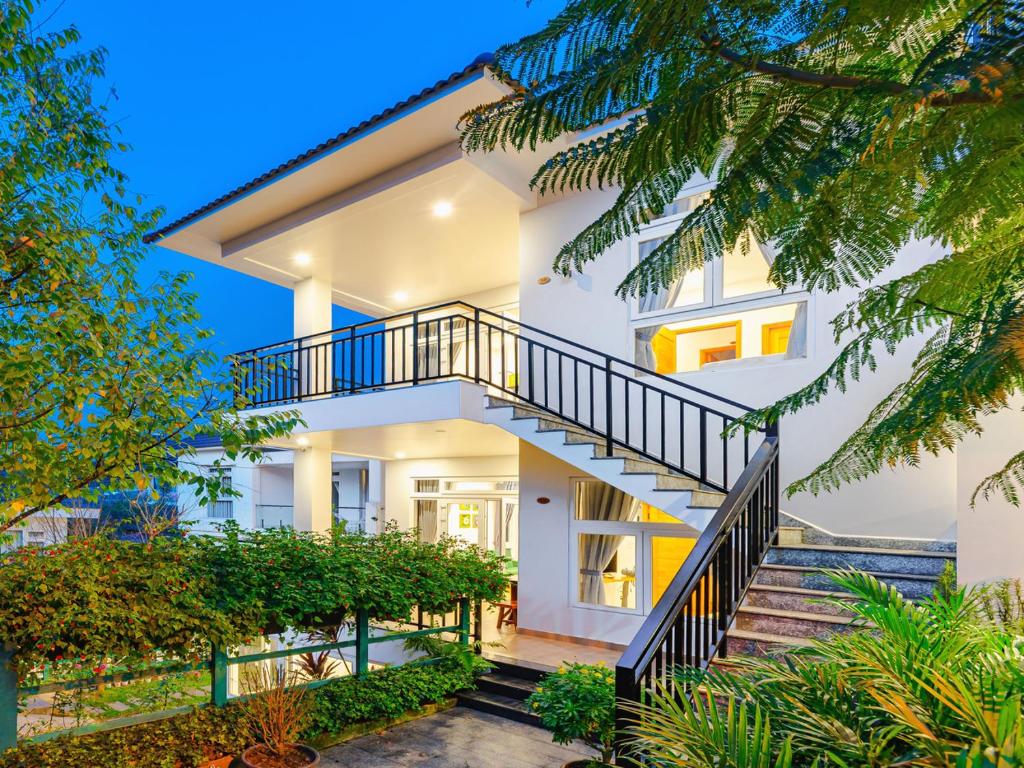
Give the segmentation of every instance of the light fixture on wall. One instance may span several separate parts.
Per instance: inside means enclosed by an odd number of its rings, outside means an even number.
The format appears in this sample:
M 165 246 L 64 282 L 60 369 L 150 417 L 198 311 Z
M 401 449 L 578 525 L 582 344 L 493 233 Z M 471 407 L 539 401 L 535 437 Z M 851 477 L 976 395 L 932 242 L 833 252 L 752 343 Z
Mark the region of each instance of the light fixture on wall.
M 440 200 L 435 202 L 432 208 L 432 214 L 438 218 L 446 218 L 452 215 L 454 211 L 454 206 L 450 201 L 444 200 Z
M 537 279 L 537 283 L 540 285 L 546 285 L 550 283 L 552 279 L 546 275 Z
M 295 253 L 293 259 L 294 263 L 300 266 L 306 266 L 310 264 L 312 260 L 311 255 L 305 251 L 300 251 Z
M 309 439 L 303 436 L 299 436 L 296 441 L 297 445 L 301 448 L 305 448 L 309 447 L 310 443 Z

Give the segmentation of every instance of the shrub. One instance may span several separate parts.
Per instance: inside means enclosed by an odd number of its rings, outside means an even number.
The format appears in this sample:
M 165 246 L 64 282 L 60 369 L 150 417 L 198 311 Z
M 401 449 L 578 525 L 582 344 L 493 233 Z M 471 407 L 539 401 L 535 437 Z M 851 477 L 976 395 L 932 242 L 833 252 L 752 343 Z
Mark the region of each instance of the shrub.
M 1024 763 L 1024 722 L 1020 705 L 1024 694 L 1024 640 L 983 618 L 983 591 L 963 590 L 916 605 L 865 573 L 843 572 L 832 577 L 857 598 L 850 606 L 857 617 L 871 626 L 813 642 L 809 647 L 790 649 L 785 658 L 734 658 L 735 671 L 680 672 L 675 679 L 677 685 L 689 687 L 692 699 L 662 688 L 651 695 L 648 705 L 629 708 L 634 722 L 628 733 L 633 746 L 653 764 L 668 766 L 879 766 L 1010 766 Z
M 0 756 L 0 768 L 67 768 L 74 766 L 93 768 L 183 768 L 225 755 L 236 755 L 253 743 L 245 722 L 242 706 L 234 702 L 223 708 L 208 707 L 158 721 L 79 736 L 64 736 L 40 743 L 24 743 Z M 395 718 L 429 703 L 441 702 L 455 693 L 473 687 L 474 676 L 459 661 L 442 660 L 436 663 L 418 663 L 371 672 L 364 678 L 340 678 L 311 691 L 313 706 L 302 740 L 313 741 L 322 736 L 339 733 L 350 725 L 386 718 Z
M 609 763 L 614 747 L 615 709 L 615 682 L 613 672 L 603 665 L 565 664 L 556 672 L 545 676 L 535 692 L 527 699 L 527 704 L 539 717 L 544 727 L 551 731 L 553 740 L 561 745 L 580 739 L 602 753 L 602 762 Z
M 375 536 L 339 531 L 321 535 L 287 529 L 245 532 L 230 524 L 222 537 L 159 538 L 144 545 L 98 537 L 42 548 L 27 548 L 0 557 L 0 644 L 12 647 L 22 672 L 47 660 L 123 658 L 128 663 L 162 657 L 195 658 L 208 656 L 211 642 L 224 647 L 236 646 L 268 630 L 312 629 L 353 619 L 357 610 L 367 610 L 371 620 L 404 620 L 417 604 L 431 612 L 450 611 L 458 599 L 498 600 L 506 586 L 503 558 L 446 538 L 437 544 L 421 544 L 414 533 L 391 528 Z

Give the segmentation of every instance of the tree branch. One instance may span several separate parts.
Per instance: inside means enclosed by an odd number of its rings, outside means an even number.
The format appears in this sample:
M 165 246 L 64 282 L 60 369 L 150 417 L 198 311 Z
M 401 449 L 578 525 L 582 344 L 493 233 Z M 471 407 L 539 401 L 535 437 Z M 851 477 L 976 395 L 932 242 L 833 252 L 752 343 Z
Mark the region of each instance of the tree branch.
M 873 90 L 895 96 L 904 94 L 912 90 L 910 86 L 895 81 L 877 80 L 853 76 L 813 72 L 745 56 L 737 51 L 726 46 L 722 40 L 707 34 L 701 34 L 700 38 L 712 52 L 721 58 L 748 71 L 767 75 L 775 79 L 809 86 L 849 90 L 860 89 Z M 967 104 L 988 104 L 996 102 L 992 96 L 983 92 L 966 91 L 950 94 L 941 93 L 929 99 L 930 106 L 957 106 Z

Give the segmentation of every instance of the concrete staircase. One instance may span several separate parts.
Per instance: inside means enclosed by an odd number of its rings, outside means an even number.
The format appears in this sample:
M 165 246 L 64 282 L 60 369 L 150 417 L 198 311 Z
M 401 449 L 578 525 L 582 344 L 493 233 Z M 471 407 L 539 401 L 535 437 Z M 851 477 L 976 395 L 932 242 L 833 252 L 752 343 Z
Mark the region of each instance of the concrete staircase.
M 494 666 L 493 671 L 477 679 L 477 689 L 458 694 L 457 698 L 459 706 L 500 716 L 518 722 L 540 727 L 539 717 L 529 710 L 525 702 L 528 696 L 534 692 L 540 679 L 545 673 L 534 669 L 504 662 L 490 661 Z
M 728 655 L 766 654 L 791 646 L 808 645 L 811 639 L 849 630 L 853 625 L 851 615 L 840 606 L 819 603 L 824 598 L 849 599 L 823 572 L 830 569 L 856 568 L 870 573 L 912 599 L 924 599 L 933 593 L 937 577 L 948 562 L 955 559 L 955 542 L 931 540 L 909 540 L 843 536 L 833 534 L 784 514 L 780 529 L 779 543 L 770 549 L 765 562 L 759 570 L 728 634 Z
M 485 416 L 486 422 L 500 427 L 552 455 L 692 526 L 696 533 L 702 530 L 725 498 L 724 494 L 702 486 L 699 482 L 647 459 L 632 450 L 615 447 L 609 456 L 604 438 L 533 406 L 503 398 L 488 395 Z

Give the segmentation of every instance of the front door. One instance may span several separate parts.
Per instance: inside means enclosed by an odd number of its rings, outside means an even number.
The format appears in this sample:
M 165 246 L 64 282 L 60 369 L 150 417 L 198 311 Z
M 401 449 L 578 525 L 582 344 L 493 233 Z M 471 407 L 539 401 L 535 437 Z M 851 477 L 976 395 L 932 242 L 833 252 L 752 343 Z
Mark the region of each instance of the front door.
M 487 525 L 486 502 L 479 499 L 446 499 L 441 502 L 442 510 L 440 529 L 451 537 L 476 546 L 487 547 Z

